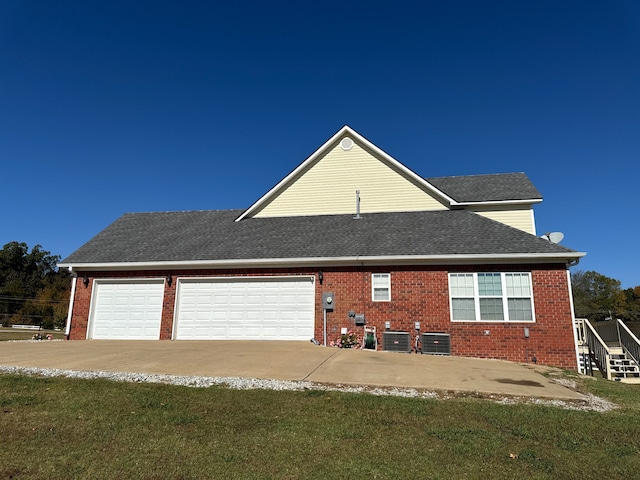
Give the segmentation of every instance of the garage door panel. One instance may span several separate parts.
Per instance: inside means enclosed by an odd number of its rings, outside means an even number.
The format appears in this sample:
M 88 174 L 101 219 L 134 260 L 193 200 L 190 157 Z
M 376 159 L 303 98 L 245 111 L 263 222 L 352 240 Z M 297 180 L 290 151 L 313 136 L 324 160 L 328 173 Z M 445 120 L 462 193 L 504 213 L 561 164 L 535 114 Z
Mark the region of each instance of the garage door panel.
M 295 293 L 291 293 L 289 294 L 285 294 L 281 295 L 280 300 L 279 298 L 281 304 L 287 304 L 292 305 L 298 302 L 298 297 Z
M 279 332 L 280 335 L 293 335 L 295 330 L 294 328 L 290 328 L 282 327 Z
M 307 340 L 313 336 L 315 286 L 309 277 L 290 279 L 200 279 L 196 280 L 184 279 L 179 281 L 175 325 L 175 339 L 278 339 Z M 194 311 L 209 324 L 209 328 L 196 331 L 191 328 L 194 321 L 190 314 Z M 199 292 L 201 295 L 194 296 L 193 292 Z
M 142 337 L 144 334 L 144 329 L 137 327 L 130 327 L 127 332 L 128 335 L 135 338 Z
M 202 336 L 202 338 L 210 338 L 214 339 L 223 338 L 227 338 L 227 330 L 226 326 L 213 326 L 208 329 L 207 328 L 206 334 Z
M 123 338 L 127 332 L 125 328 L 120 327 L 120 328 L 115 327 L 110 330 L 105 328 L 106 329 L 102 329 L 102 333 L 105 337 L 106 338 Z M 97 337 L 95 338 L 99 338 L 101 337 Z
M 231 337 L 236 339 L 240 339 L 247 338 L 245 335 L 246 331 L 243 326 L 235 325 L 228 325 L 230 326 L 226 329 L 226 333 L 227 337 Z
M 198 326 L 193 329 L 194 334 L 197 336 L 207 335 L 209 333 L 210 327 L 207 325 L 203 326 Z
M 262 305 L 262 304 L 267 302 L 267 298 L 266 298 L 261 295 L 255 293 L 251 293 L 244 297 L 244 302 L 242 302 L 239 306 L 244 307 L 244 303 L 248 305 L 252 305 L 257 306 Z
M 274 327 L 267 326 L 262 329 L 262 333 L 264 336 L 271 337 L 276 337 L 280 334 L 278 333 L 284 329 L 282 329 L 274 326 Z
M 164 282 L 159 280 L 139 282 L 135 281 L 107 282 L 96 281 L 91 308 L 90 319 L 91 323 L 90 338 L 97 339 L 159 339 L 164 287 Z

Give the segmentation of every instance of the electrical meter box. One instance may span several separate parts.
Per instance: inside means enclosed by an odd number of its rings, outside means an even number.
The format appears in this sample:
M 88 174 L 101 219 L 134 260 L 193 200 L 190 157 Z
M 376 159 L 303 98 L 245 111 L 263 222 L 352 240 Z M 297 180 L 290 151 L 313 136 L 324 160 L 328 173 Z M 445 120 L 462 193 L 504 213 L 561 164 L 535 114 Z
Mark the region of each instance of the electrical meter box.
M 334 293 L 332 292 L 324 292 L 322 295 L 322 305 L 324 310 L 334 310 L 335 306 L 334 307 L 335 302 Z

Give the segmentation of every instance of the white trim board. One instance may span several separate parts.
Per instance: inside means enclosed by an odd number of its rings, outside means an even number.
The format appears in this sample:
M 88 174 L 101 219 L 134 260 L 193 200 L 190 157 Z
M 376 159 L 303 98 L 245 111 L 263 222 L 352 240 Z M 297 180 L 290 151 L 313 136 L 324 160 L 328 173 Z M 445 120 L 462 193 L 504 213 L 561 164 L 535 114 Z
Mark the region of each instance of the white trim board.
M 583 252 L 558 252 L 560 253 L 518 254 L 495 254 L 489 255 L 481 254 L 437 255 L 377 256 L 325 257 L 279 258 L 225 260 L 135 262 L 89 263 L 59 264 L 59 267 L 68 267 L 77 272 L 86 271 L 120 271 L 181 269 L 226 268 L 301 267 L 363 265 L 418 265 L 469 264 L 490 263 L 494 264 L 503 263 L 560 263 L 578 260 L 587 254 Z
M 450 205 L 456 203 L 453 199 L 388 154 L 346 125 L 345 125 L 290 173 L 264 195 L 261 197 L 238 217 L 235 221 L 240 221 L 258 210 L 273 197 L 288 185 L 299 173 L 305 169 L 327 151 L 342 137 L 347 135 L 365 147 L 371 150 L 392 166 L 402 172 L 419 185 L 427 189 Z

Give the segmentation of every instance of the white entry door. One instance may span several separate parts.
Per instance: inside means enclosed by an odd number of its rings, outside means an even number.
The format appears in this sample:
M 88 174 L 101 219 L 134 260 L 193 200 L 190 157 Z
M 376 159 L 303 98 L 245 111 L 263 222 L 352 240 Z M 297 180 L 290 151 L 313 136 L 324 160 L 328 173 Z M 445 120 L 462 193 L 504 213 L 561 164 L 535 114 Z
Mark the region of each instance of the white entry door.
M 148 339 L 159 340 L 164 290 L 164 280 L 136 281 L 106 281 L 96 280 L 94 287 L 90 316 L 89 338 L 98 339 Z
M 275 340 L 308 340 L 313 337 L 314 325 L 314 277 L 290 276 L 280 277 L 193 279 L 179 279 L 174 329 L 174 339 L 226 339 Z

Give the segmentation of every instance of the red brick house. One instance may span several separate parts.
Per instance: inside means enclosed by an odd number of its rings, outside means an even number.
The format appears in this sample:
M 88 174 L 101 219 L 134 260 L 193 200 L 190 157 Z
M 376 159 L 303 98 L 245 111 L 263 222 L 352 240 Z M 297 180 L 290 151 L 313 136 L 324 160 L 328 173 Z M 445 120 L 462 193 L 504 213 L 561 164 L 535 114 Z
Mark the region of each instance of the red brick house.
M 316 341 L 328 344 L 350 329 L 360 337 L 375 326 L 379 349 L 401 350 L 418 345 L 426 352 L 441 340 L 448 354 L 547 364 L 573 369 L 577 368 L 569 269 L 584 255 L 536 235 L 533 207 L 543 198 L 523 173 L 431 178 L 422 178 L 351 129 L 345 126 L 279 183 L 246 210 L 227 210 L 125 214 L 59 264 L 75 273 L 67 329 L 69 339 L 147 339 L 151 340 L 232 339 Z

